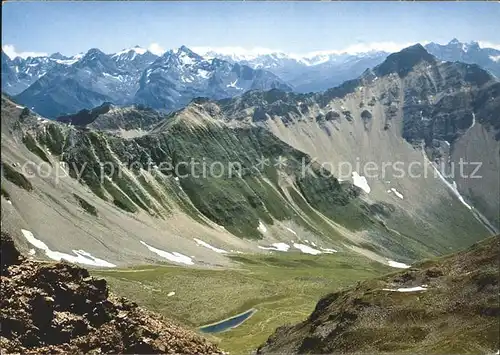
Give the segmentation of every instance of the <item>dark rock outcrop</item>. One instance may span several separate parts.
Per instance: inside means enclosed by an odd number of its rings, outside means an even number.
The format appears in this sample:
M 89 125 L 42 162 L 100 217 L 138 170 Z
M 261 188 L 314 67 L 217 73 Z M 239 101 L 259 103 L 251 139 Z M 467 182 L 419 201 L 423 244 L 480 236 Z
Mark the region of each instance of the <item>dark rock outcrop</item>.
M 78 126 L 85 126 L 95 121 L 99 115 L 105 114 L 109 111 L 111 107 L 111 103 L 104 103 L 97 107 L 90 110 L 86 109 L 81 110 L 75 114 L 65 115 L 56 118 L 57 121 Z
M 91 277 L 86 269 L 64 263 L 41 263 L 23 258 L 16 249 L 12 240 L 6 233 L 2 232 L 1 256 L 2 260 L 2 292 L 0 320 L 1 324 L 0 347 L 3 353 L 41 354 L 126 353 L 222 354 L 217 347 L 194 333 L 173 324 L 159 316 L 142 309 L 128 299 L 111 297 L 105 280 Z

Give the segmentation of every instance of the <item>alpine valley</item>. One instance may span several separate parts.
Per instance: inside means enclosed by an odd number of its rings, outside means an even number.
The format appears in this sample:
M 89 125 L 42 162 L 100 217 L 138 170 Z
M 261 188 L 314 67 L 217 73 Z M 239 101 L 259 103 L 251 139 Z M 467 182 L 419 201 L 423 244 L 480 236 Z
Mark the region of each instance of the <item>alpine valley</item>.
M 498 277 L 500 210 L 500 51 L 454 40 L 446 44 L 415 44 L 395 53 L 325 53 L 302 56 L 274 53 L 246 56 L 208 51 L 198 53 L 184 46 L 158 56 L 138 46 L 112 55 L 95 48 L 79 56 L 67 57 L 57 53 L 47 57 L 10 58 L 2 52 L 1 154 L 2 176 L 2 238 L 15 241 L 3 255 L 17 255 L 8 270 L 10 299 L 1 304 L 17 310 L 25 306 L 15 293 L 30 294 L 43 287 L 41 306 L 27 305 L 30 317 L 50 303 L 54 322 L 43 326 L 65 333 L 61 344 L 33 320 L 28 337 L 11 313 L 1 313 L 11 328 L 2 333 L 2 347 L 12 352 L 82 351 L 167 352 L 185 343 L 161 324 L 156 333 L 154 311 L 187 328 L 198 328 L 214 346 L 189 331 L 185 346 L 203 353 L 219 353 L 219 347 L 231 354 L 318 353 L 493 353 L 498 350 Z M 127 333 L 133 343 L 117 342 L 113 348 L 98 350 L 94 337 L 104 333 L 109 326 L 113 335 Z M 78 298 L 84 293 L 100 299 L 94 309 L 108 308 L 100 324 L 87 304 Z M 103 285 L 75 266 L 44 266 L 46 262 L 63 261 L 91 268 L 89 274 L 107 279 Z M 107 300 L 107 284 L 114 294 L 135 300 L 143 308 L 129 307 L 125 301 Z M 59 313 L 69 314 L 67 333 L 59 323 Z M 71 287 L 59 291 L 56 274 Z M 158 339 L 173 339 L 172 347 L 160 347 Z M 70 295 L 74 306 L 65 305 L 60 293 Z M 370 164 L 381 169 L 375 175 L 366 173 Z M 138 326 L 142 314 L 146 315 L 144 328 Z M 32 288 L 16 290 L 22 282 Z M 124 330 L 132 321 L 135 331 Z

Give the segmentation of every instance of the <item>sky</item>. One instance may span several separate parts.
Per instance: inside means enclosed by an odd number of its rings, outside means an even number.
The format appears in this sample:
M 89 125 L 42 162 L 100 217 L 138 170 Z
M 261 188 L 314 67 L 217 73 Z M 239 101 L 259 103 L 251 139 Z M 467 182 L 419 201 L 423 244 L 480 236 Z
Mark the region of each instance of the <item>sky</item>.
M 464 42 L 475 40 L 500 48 L 500 2 L 466 2 L 462 1 L 446 2 L 325 2 L 269 2 L 253 1 L 197 2 L 193 1 L 177 2 L 105 2 L 10 2 L 2 3 L 2 47 L 9 56 L 60 52 L 66 55 L 73 55 L 96 47 L 107 53 L 112 53 L 138 45 L 159 53 L 164 50 L 186 45 L 191 48 L 216 48 L 238 47 L 242 50 L 261 50 L 265 48 L 290 53 L 302 54 L 317 51 L 340 50 L 362 51 L 366 49 L 397 50 L 408 44 L 432 41 L 445 44 L 455 37 Z

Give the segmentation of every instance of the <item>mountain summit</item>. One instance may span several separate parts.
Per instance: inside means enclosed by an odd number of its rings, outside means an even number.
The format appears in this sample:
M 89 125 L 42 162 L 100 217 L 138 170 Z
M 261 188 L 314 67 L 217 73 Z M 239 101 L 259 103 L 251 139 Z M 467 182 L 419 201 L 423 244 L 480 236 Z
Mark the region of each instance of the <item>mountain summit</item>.
M 498 78 L 500 77 L 500 51 L 492 48 L 482 48 L 479 43 L 473 41 L 467 43 L 454 39 L 447 44 L 443 45 L 435 43 L 430 43 L 425 46 L 428 52 L 440 59 L 445 61 L 449 61 L 453 62 L 458 61 L 470 64 L 476 64 L 487 70 Z
M 374 71 L 378 76 L 384 76 L 393 73 L 395 73 L 402 77 L 406 76 L 414 67 L 422 62 L 426 62 L 433 65 L 436 61 L 435 57 L 428 53 L 426 49 L 421 44 L 417 44 L 406 48 L 399 52 L 389 55 L 384 62 L 375 68 Z

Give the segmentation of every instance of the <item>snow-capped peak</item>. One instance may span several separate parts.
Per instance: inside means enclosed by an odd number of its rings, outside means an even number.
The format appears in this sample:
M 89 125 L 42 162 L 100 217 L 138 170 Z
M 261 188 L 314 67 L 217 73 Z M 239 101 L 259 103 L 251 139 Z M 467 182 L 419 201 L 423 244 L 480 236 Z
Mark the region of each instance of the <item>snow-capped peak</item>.
M 308 66 L 318 65 L 326 62 L 349 56 L 371 56 L 375 54 L 396 52 L 415 43 L 374 42 L 376 43 L 360 43 L 341 49 L 331 49 L 299 53 L 287 52 L 265 48 L 256 48 L 248 49 L 240 47 L 220 47 L 216 48 L 206 47 L 192 47 L 196 52 L 208 59 L 216 57 L 222 58 L 226 58 L 232 61 L 254 61 L 260 58 L 267 57 L 277 60 L 294 60 Z M 423 44 L 429 43 L 426 41 L 419 42 Z
M 253 60 L 261 56 L 274 54 L 279 53 L 285 54 L 280 51 L 264 48 L 256 48 L 248 49 L 241 47 L 215 47 L 217 48 L 209 47 L 193 47 L 193 50 L 197 53 L 208 59 L 221 56 L 230 58 L 231 60 L 238 61 L 246 61 Z
M 116 53 L 111 57 L 116 57 L 120 56 L 124 54 L 129 54 L 141 55 L 145 54 L 148 50 L 137 45 L 131 48 L 125 49 L 124 49 L 121 51 Z
M 203 61 L 204 59 L 203 57 L 197 54 L 185 46 L 182 46 L 176 50 L 175 54 L 179 60 L 183 65 L 191 65 L 199 61 Z

